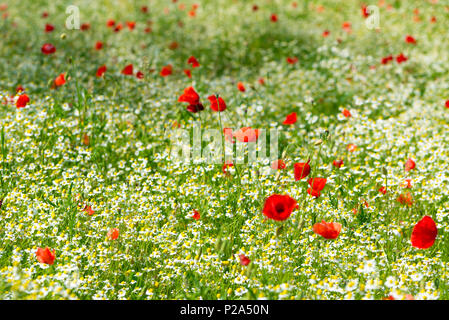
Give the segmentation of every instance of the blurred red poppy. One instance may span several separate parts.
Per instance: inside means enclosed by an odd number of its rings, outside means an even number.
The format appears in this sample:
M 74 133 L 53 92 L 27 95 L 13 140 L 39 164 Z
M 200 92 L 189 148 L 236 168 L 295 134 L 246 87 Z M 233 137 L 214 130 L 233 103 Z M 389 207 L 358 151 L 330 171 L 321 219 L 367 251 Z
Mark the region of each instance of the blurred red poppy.
M 307 189 L 307 193 L 314 197 L 318 198 L 321 194 L 321 190 L 324 188 L 327 181 L 327 179 L 325 178 L 312 178 L 308 180 L 308 182 L 310 186 L 311 187 Z
M 113 228 L 109 230 L 107 234 L 107 238 L 110 240 L 116 240 L 118 238 L 119 234 L 119 229 L 115 228 Z
M 258 137 L 259 137 L 260 131 L 259 129 L 254 129 L 250 127 L 242 127 L 242 128 L 235 132 L 233 134 L 236 139 L 241 142 L 253 142 L 257 141 Z
M 410 158 L 406 161 L 406 162 L 404 166 L 405 167 L 405 171 L 409 171 L 415 168 L 416 166 L 415 162 Z
M 191 70 L 189 69 L 185 69 L 184 72 L 188 78 L 191 78 L 192 76 Z
M 47 55 L 52 54 L 56 52 L 56 50 L 55 46 L 49 43 L 45 43 L 42 47 L 41 49 L 42 53 Z
M 45 32 L 52 32 L 54 30 L 54 26 L 50 24 L 47 23 L 45 26 Z
M 405 38 L 405 42 L 408 43 L 412 44 L 416 44 L 416 39 L 413 37 L 409 35 L 408 34 Z
M 200 215 L 199 211 L 195 210 L 193 210 L 193 213 L 192 218 L 196 220 L 199 220 L 200 219 Z
M 201 66 L 200 65 L 196 58 L 194 56 L 190 56 L 187 62 L 187 63 L 192 65 L 192 68 L 196 68 Z
M 86 205 L 84 209 L 82 210 L 85 212 L 90 216 L 92 216 L 94 214 L 94 210 L 92 209 L 90 205 Z
M 327 239 L 336 239 L 340 233 L 342 226 L 340 223 L 333 222 L 327 223 L 323 219 L 321 223 L 317 223 L 313 225 L 313 232 Z
M 240 261 L 240 264 L 244 266 L 247 266 L 251 261 L 248 257 L 243 254 L 242 253 L 239 257 Z
M 49 265 L 53 265 L 55 260 L 55 250 L 51 251 L 47 246 L 45 249 L 39 247 L 36 252 L 36 254 L 37 260 L 41 263 L 47 264 Z
M 333 165 L 338 168 L 342 168 L 341 167 L 344 163 L 345 162 L 341 159 L 337 160 L 335 160 L 333 161 Z
M 437 227 L 433 219 L 428 216 L 424 216 L 414 227 L 411 236 L 411 242 L 412 246 L 421 249 L 426 249 L 430 247 L 434 244 L 438 232 Z
M 345 109 L 343 109 L 342 114 L 346 117 L 348 118 L 352 116 L 349 110 Z
M 297 121 L 297 116 L 296 112 L 291 112 L 293 113 L 288 114 L 283 122 L 284 125 L 288 125 L 295 124 Z
M 144 76 L 143 72 L 139 71 L 136 73 L 136 78 L 141 79 L 145 78 L 144 77 Z
M 82 31 L 86 31 L 90 29 L 90 24 L 88 23 L 85 23 L 81 24 L 80 28 Z
M 105 73 L 107 69 L 105 65 L 101 66 L 97 69 L 96 76 L 97 77 L 102 77 L 104 73 Z
M 387 192 L 387 188 L 384 186 L 382 186 L 378 191 L 383 194 L 385 195 Z
M 297 201 L 288 195 L 273 194 L 266 199 L 264 204 L 263 213 L 266 217 L 278 221 L 282 221 L 288 219 L 294 209 L 298 207 Z
M 298 62 L 298 58 L 296 57 L 287 57 L 286 60 L 288 64 L 294 64 Z
M 178 98 L 178 102 L 186 102 L 189 104 L 187 108 L 188 111 L 194 113 L 204 110 L 203 106 L 200 102 L 200 98 L 197 92 L 196 92 L 192 86 L 191 86 L 184 89 L 184 93 Z
M 246 90 L 246 89 L 243 83 L 242 82 L 238 82 L 237 85 L 238 90 L 242 92 L 245 92 Z
M 171 75 L 173 71 L 173 68 L 171 64 L 164 66 L 161 71 L 160 74 L 163 78 L 164 77 Z
M 122 69 L 121 74 L 128 75 L 133 75 L 133 66 L 134 65 L 131 64 L 127 65 Z
M 97 41 L 95 45 L 95 49 L 97 50 L 101 50 L 103 47 L 103 43 L 101 41 Z
M 286 165 L 284 161 L 281 159 L 277 160 L 276 160 L 272 162 L 271 167 L 274 171 L 275 170 L 285 169 Z
M 294 172 L 295 180 L 298 181 L 308 176 L 310 173 L 311 168 L 309 164 L 310 160 L 309 160 L 305 163 L 300 162 L 298 163 L 294 163 Z
M 134 30 L 135 26 L 136 26 L 136 22 L 132 21 L 127 21 L 126 23 L 129 30 L 132 30 L 130 31 Z
M 66 82 L 65 77 L 65 73 L 62 73 L 56 77 L 54 81 L 54 85 L 58 87 L 59 86 L 61 86 L 65 84 Z
M 391 61 L 393 61 L 393 57 L 394 56 L 391 55 L 387 56 L 383 58 L 382 57 L 381 63 L 385 65 L 386 64 L 387 64 Z
M 16 107 L 19 108 L 24 108 L 30 100 L 28 96 L 29 95 L 23 94 L 21 95 L 20 95 L 16 102 Z
M 212 95 L 208 97 L 209 102 L 210 100 L 211 105 L 212 106 L 210 106 L 213 111 L 219 111 L 221 112 L 225 110 L 226 108 L 226 104 L 224 100 L 220 97 L 218 97 L 218 100 L 216 95 Z
M 277 22 L 278 20 L 278 18 L 276 14 L 272 14 L 270 18 L 271 22 Z
M 413 202 L 413 200 L 410 192 L 408 192 L 404 194 L 400 194 L 397 199 L 398 202 L 404 205 L 412 206 Z
M 409 59 L 402 53 L 400 53 L 396 58 L 397 63 L 399 64 L 407 61 Z

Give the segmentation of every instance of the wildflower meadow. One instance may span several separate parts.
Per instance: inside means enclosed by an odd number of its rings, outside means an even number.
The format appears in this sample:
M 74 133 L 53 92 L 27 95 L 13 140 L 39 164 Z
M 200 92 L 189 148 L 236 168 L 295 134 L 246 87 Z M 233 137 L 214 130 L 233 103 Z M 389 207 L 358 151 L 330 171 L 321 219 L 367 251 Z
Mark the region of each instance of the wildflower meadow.
M 400 1 L 396 0 L 303 0 L 57 0 L 0 0 L 0 153 L 0 299 L 147 300 L 395 300 L 449 299 L 449 0 Z

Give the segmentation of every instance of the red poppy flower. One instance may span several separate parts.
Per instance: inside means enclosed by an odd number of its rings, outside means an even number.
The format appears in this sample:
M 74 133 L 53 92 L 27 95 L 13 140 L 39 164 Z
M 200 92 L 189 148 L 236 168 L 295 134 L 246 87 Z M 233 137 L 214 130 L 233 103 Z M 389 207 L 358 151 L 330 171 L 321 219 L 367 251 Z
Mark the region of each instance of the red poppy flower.
M 310 171 L 311 169 L 309 164 L 310 160 L 309 160 L 305 163 L 294 163 L 294 171 L 295 181 L 298 181 L 306 177 L 310 174 Z
M 242 253 L 239 257 L 240 261 L 240 264 L 244 266 L 247 266 L 251 261 L 248 257 L 243 254 Z
M 47 55 L 52 54 L 56 52 L 56 50 L 55 46 L 49 43 L 45 43 L 42 47 L 41 49 L 42 53 Z
M 185 69 L 184 72 L 188 78 L 191 78 L 192 77 L 191 70 L 189 69 Z
M 211 106 L 210 106 L 213 111 L 219 111 L 221 112 L 225 110 L 226 108 L 226 104 L 224 100 L 220 97 L 217 99 L 216 95 L 212 95 L 208 97 L 208 99 L 211 103 Z
M 366 5 L 362 5 L 361 8 L 361 12 L 363 17 L 365 18 L 369 17 L 370 13 L 369 14 L 368 9 Z
M 143 6 L 142 5 L 141 10 L 143 13 L 147 13 L 148 11 L 148 7 L 147 6 Z
M 405 179 L 403 186 L 406 188 L 412 188 L 411 181 L 411 179 Z
M 387 192 L 387 188 L 384 186 L 382 186 L 378 191 L 383 194 L 385 195 Z
M 225 140 L 231 143 L 235 143 L 234 139 L 233 138 L 233 133 L 231 128 L 223 128 L 223 132 L 225 137 Z
M 227 168 L 232 167 L 235 165 L 231 162 L 227 162 L 225 163 L 224 163 L 222 167 L 222 171 L 225 175 L 229 175 L 230 174 L 227 169 Z
M 92 216 L 94 214 L 94 210 L 92 209 L 90 205 L 86 205 L 84 209 L 82 210 L 85 212 L 90 216 Z
M 325 37 L 326 37 L 330 35 L 330 31 L 329 30 L 325 30 L 324 32 L 323 30 L 322 36 Z
M 175 41 L 171 42 L 169 45 L 169 49 L 174 50 L 178 48 L 179 44 Z
M 129 22 L 126 22 L 128 29 L 132 31 L 132 29 L 133 31 L 136 25 L 136 22 L 132 21 L 127 21 Z
M 281 159 L 277 160 L 276 160 L 272 162 L 271 167 L 274 171 L 275 170 L 285 169 L 286 165 L 284 161 Z
M 101 41 L 97 41 L 95 45 L 95 49 L 97 50 L 101 50 L 103 47 L 103 43 Z
M 105 65 L 102 66 L 101 66 L 97 69 L 96 76 L 98 77 L 102 77 L 104 73 L 105 73 L 107 69 Z
M 348 33 L 350 33 L 352 31 L 351 26 L 352 26 L 350 22 L 343 22 L 342 27 L 342 29 Z
M 283 122 L 284 125 L 288 125 L 295 124 L 297 121 L 297 116 L 296 112 L 293 112 L 289 114 L 286 117 L 286 118 Z
M 242 82 L 238 82 L 237 85 L 238 90 L 242 92 L 245 92 L 246 90 L 246 89 L 243 83 Z
M 405 167 L 405 171 L 409 171 L 415 168 L 416 166 L 415 162 L 410 158 L 406 161 L 406 162 L 404 166 Z
M 435 16 L 432 16 L 430 22 L 432 23 L 436 23 L 437 20 Z
M 410 192 L 408 192 L 404 194 L 400 194 L 397 199 L 398 202 L 404 205 L 412 206 L 413 202 L 413 200 Z
M 253 142 L 257 141 L 260 131 L 259 129 L 253 129 L 250 127 L 244 127 L 233 133 L 234 137 L 236 137 L 237 140 L 241 142 Z
M 164 66 L 161 71 L 160 74 L 163 77 L 165 77 L 172 74 L 173 70 L 173 68 L 171 64 Z
M 386 64 L 387 64 L 391 61 L 393 61 L 393 57 L 394 56 L 391 55 L 387 56 L 383 58 L 382 57 L 381 63 L 385 65 Z
M 52 266 L 55 260 L 55 250 L 51 251 L 50 250 L 47 246 L 45 249 L 41 248 L 38 248 L 36 252 L 36 255 L 37 259 L 40 263 L 44 263 Z
M 321 223 L 317 223 L 313 225 L 313 232 L 320 235 L 325 238 L 328 239 L 336 239 L 340 233 L 342 226 L 340 223 L 333 222 L 327 223 L 323 219 Z
M 403 62 L 405 62 L 409 59 L 402 53 L 400 53 L 396 58 L 397 63 L 399 64 Z
M 296 57 L 287 57 L 286 60 L 288 64 L 294 64 L 298 62 L 298 58 Z
M 109 27 L 110 28 L 115 26 L 115 21 L 111 19 L 109 19 L 106 24 L 108 28 Z
M 80 28 L 82 31 L 86 31 L 90 29 L 90 24 L 88 23 L 85 23 L 81 24 Z
M 345 162 L 341 159 L 339 160 L 335 160 L 333 161 L 333 165 L 338 168 L 342 168 L 341 167 L 344 163 Z
M 258 81 L 260 85 L 264 85 L 265 83 L 265 82 L 264 78 L 259 78 Z
M 54 30 L 54 26 L 50 24 L 47 23 L 45 26 L 45 32 L 52 32 Z
M 178 102 L 185 102 L 189 103 L 187 109 L 189 112 L 196 113 L 196 112 L 204 110 L 203 106 L 200 102 L 200 98 L 199 96 L 192 86 L 189 87 L 184 89 L 184 93 L 178 98 Z
M 434 244 L 438 232 L 437 227 L 433 219 L 428 216 L 424 216 L 414 227 L 411 236 L 411 242 L 412 246 L 421 249 L 426 249 L 430 247 Z
M 18 93 L 22 91 L 23 93 L 24 89 L 22 85 L 18 85 L 16 88 L 16 93 Z
M 116 33 L 122 30 L 123 29 L 123 25 L 124 24 L 120 23 L 116 25 L 114 29 L 114 33 L 115 31 Z
M 122 69 L 121 74 L 128 75 L 133 75 L 133 66 L 134 65 L 130 64 L 126 66 Z
M 193 213 L 192 218 L 196 220 L 199 220 L 200 219 L 200 215 L 199 211 L 195 210 L 193 210 Z
M 446 100 L 445 105 L 446 108 L 449 108 L 449 100 Z
M 257 5 L 253 5 L 252 8 L 253 11 L 257 11 L 259 8 Z
M 19 108 L 24 108 L 30 100 L 28 96 L 29 95 L 23 94 L 21 95 L 20 95 L 16 102 L 16 107 Z
M 348 144 L 346 148 L 347 148 L 348 151 L 353 152 L 357 149 L 357 146 L 354 144 Z
M 294 209 L 298 207 L 297 201 L 288 195 L 273 194 L 266 199 L 264 204 L 263 213 L 266 217 L 277 221 L 281 221 L 286 220 L 290 216 Z
M 271 22 L 277 22 L 278 20 L 278 18 L 276 14 L 272 14 L 270 18 Z
M 192 68 L 196 68 L 201 66 L 200 65 L 196 58 L 194 56 L 190 56 L 187 62 L 187 63 L 192 65 Z
M 407 35 L 405 38 L 405 42 L 408 43 L 412 44 L 416 44 L 416 40 L 413 36 Z
M 136 78 L 141 79 L 145 78 L 144 77 L 144 74 L 140 71 L 139 70 L 136 74 Z
M 54 81 L 54 85 L 57 86 L 61 86 L 65 84 L 66 82 L 65 77 L 65 73 L 62 73 L 56 77 Z
M 43 12 L 41 16 L 43 18 L 47 18 L 49 16 L 48 12 Z
M 308 182 L 311 187 L 307 189 L 307 193 L 314 197 L 318 198 L 321 194 L 321 191 L 324 187 L 327 181 L 327 179 L 323 178 L 312 178 L 308 180 Z
M 110 240 L 116 240 L 118 238 L 119 234 L 119 229 L 115 228 L 113 228 L 109 230 L 107 234 L 107 238 Z
M 349 110 L 345 109 L 343 109 L 342 114 L 346 117 L 348 118 L 352 116 Z

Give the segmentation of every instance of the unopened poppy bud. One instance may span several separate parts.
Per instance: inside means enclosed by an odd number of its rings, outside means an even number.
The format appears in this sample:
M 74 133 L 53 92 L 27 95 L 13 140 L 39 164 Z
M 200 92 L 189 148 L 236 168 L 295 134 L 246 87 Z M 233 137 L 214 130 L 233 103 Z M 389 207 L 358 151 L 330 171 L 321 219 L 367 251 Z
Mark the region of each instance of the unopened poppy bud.
M 324 140 L 320 139 L 318 140 L 313 144 L 316 146 L 318 146 L 322 144 L 324 142 L 322 141 Z
M 66 39 L 66 34 L 64 33 L 63 32 L 60 36 L 61 39 L 64 40 Z
M 382 169 L 383 175 L 387 176 L 388 174 L 388 172 L 386 168 L 384 167 L 382 167 Z

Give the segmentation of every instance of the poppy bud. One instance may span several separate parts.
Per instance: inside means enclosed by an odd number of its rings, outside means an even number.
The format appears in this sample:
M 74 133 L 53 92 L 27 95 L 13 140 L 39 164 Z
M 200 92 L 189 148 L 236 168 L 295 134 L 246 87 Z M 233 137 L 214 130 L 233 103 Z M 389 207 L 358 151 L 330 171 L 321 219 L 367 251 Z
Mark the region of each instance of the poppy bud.
M 64 40 L 66 39 L 66 34 L 64 33 L 63 32 L 60 36 L 61 39 Z

